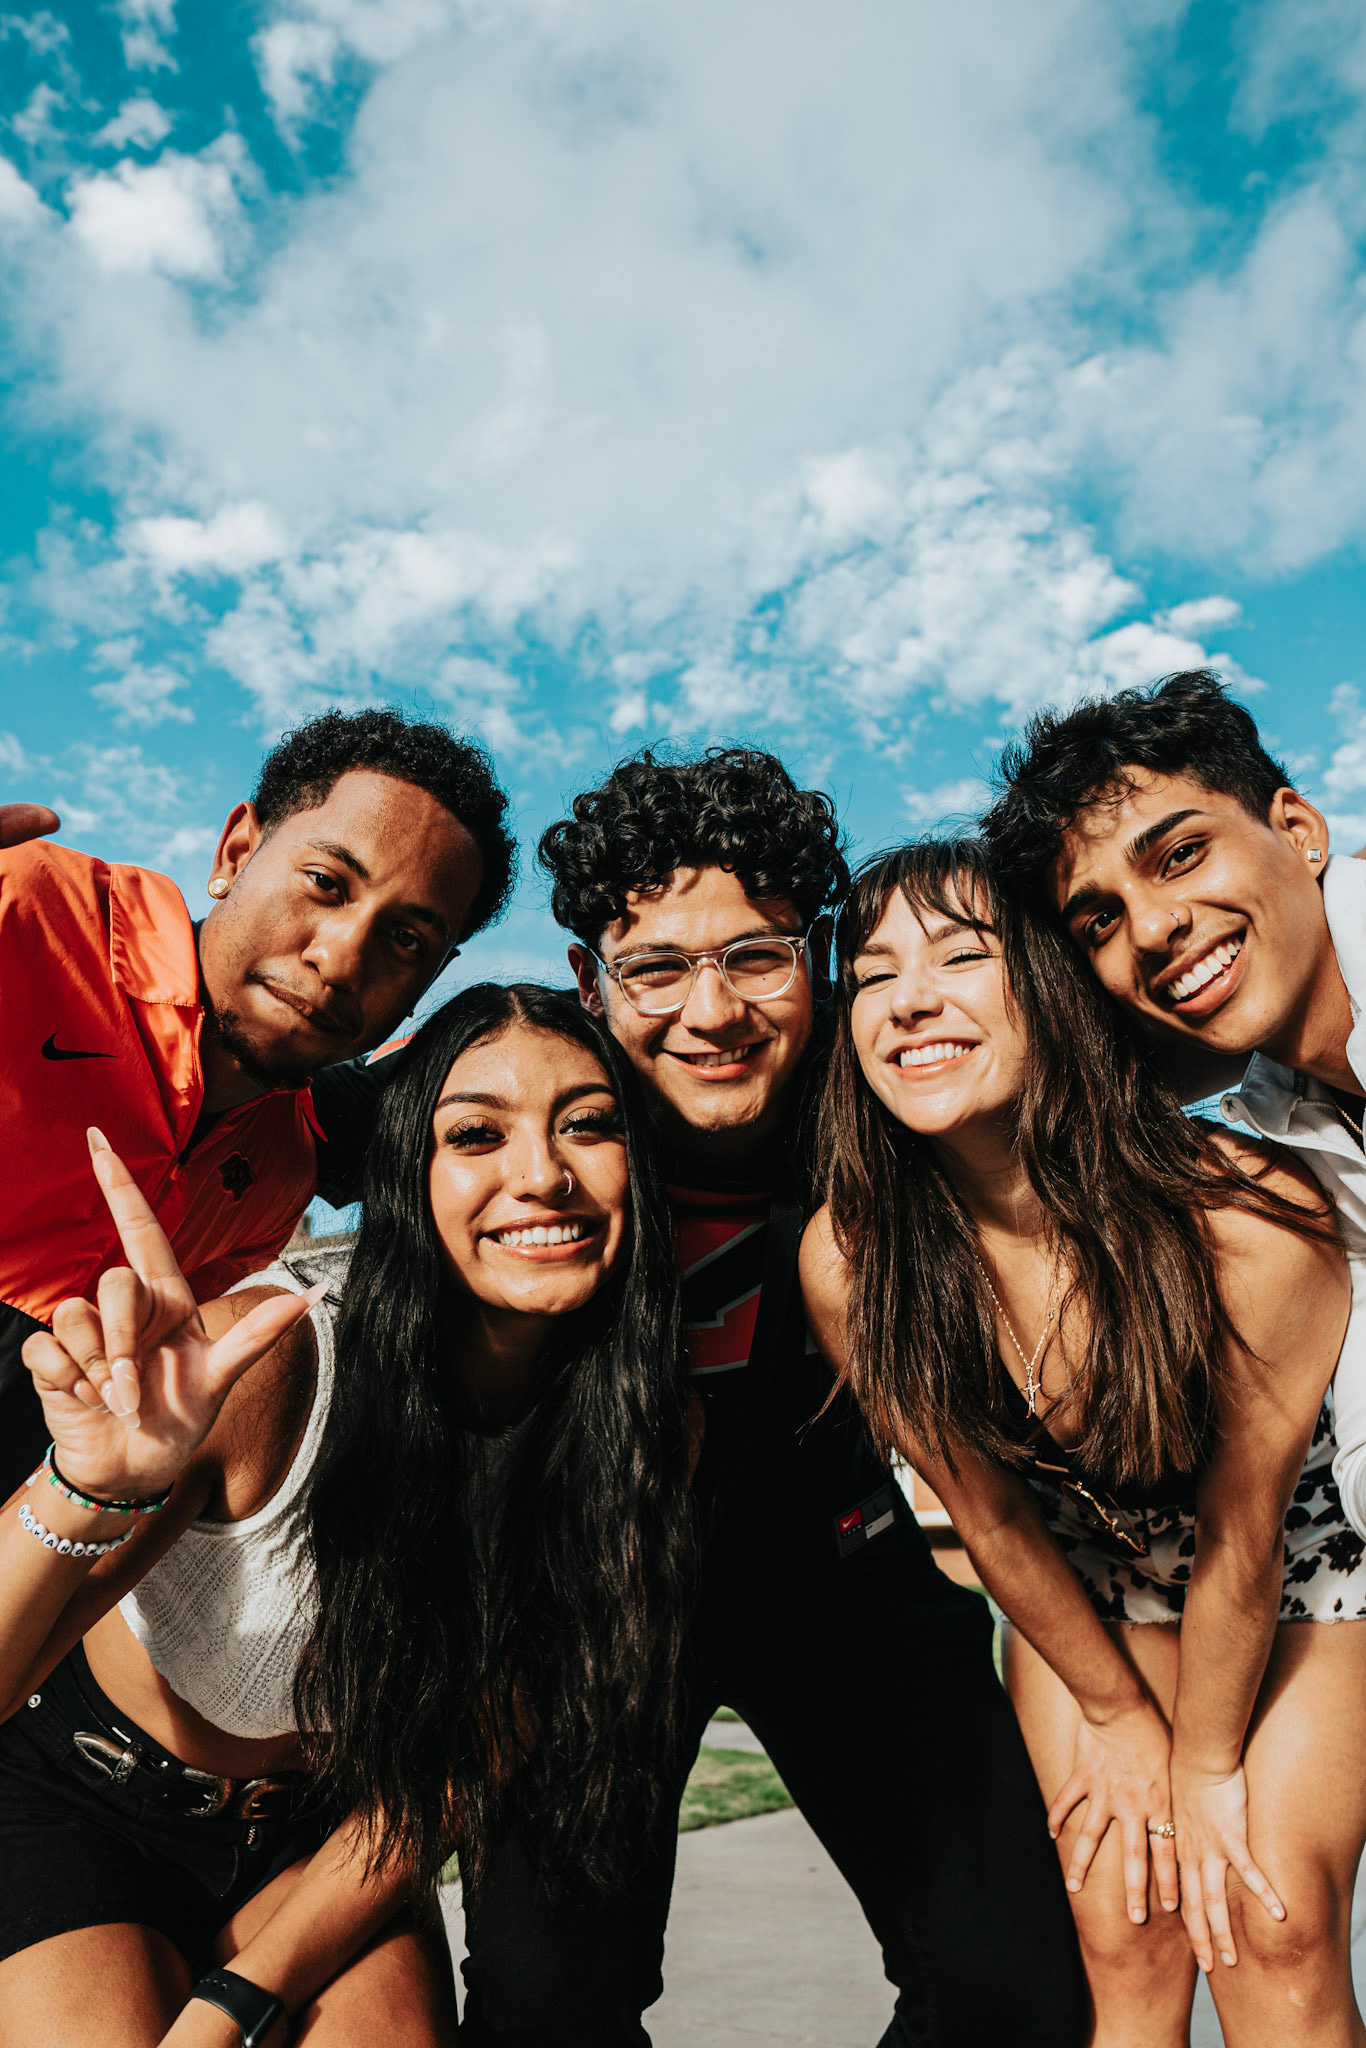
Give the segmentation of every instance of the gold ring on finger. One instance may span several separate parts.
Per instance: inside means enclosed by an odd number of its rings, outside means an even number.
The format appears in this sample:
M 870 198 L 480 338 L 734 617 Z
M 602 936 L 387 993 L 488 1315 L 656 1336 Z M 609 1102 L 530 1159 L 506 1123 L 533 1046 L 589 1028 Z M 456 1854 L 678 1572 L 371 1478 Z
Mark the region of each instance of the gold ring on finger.
M 1169 1820 L 1155 1822 L 1150 1820 L 1147 1824 L 1147 1832 L 1149 1836 L 1169 1840 L 1174 1839 L 1176 1835 L 1176 1829 L 1174 1823 Z

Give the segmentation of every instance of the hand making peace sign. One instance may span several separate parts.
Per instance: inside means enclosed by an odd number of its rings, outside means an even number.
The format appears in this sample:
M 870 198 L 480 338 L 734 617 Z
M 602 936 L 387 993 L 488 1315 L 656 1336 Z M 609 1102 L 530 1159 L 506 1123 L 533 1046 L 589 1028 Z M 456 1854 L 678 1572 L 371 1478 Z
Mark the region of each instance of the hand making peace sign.
M 41 1400 L 62 1476 L 84 1493 L 121 1500 L 151 1497 L 170 1486 L 209 1433 L 232 1386 L 327 1292 L 325 1282 L 301 1297 L 287 1293 L 260 1304 L 215 1341 L 209 1340 L 190 1286 L 178 1267 L 171 1245 L 127 1169 L 97 1130 L 87 1132 L 96 1175 L 130 1264 L 103 1272 L 97 1286 L 97 1306 L 79 1298 L 62 1301 L 53 1315 L 51 1332 L 34 1333 L 23 1345 L 23 1356 Z

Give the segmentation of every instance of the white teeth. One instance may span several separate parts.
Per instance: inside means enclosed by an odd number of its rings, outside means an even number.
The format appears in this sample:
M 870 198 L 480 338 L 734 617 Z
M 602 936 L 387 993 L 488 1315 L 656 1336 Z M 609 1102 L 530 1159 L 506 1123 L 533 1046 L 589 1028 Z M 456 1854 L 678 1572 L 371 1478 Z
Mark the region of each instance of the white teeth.
M 581 1241 L 584 1226 L 576 1221 L 559 1226 L 538 1226 L 496 1232 L 496 1240 L 502 1247 L 512 1249 Z
M 1170 985 L 1170 994 L 1178 1001 L 1184 1000 L 1206 985 L 1227 968 L 1242 950 L 1243 940 L 1238 938 L 1220 944 Z
M 963 1057 L 973 1049 L 972 1044 L 947 1041 L 905 1049 L 898 1057 L 898 1064 L 903 1068 L 921 1066 Z
M 739 1047 L 697 1055 L 683 1055 L 689 1063 L 699 1068 L 709 1068 L 733 1064 L 745 1057 L 750 1049 L 749 1047 Z

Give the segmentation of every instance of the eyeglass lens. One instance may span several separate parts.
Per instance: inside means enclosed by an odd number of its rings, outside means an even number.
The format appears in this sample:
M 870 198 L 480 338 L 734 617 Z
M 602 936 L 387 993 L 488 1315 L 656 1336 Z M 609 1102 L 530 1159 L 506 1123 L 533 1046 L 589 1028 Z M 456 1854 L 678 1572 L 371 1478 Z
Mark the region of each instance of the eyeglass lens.
M 724 979 L 734 994 L 746 1001 L 765 1001 L 785 993 L 795 976 L 799 947 L 796 941 L 777 939 L 748 943 L 728 949 L 715 957 Z M 659 1013 L 681 1008 L 691 992 L 696 963 L 681 952 L 640 955 L 622 964 L 617 974 L 625 996 L 641 1011 Z

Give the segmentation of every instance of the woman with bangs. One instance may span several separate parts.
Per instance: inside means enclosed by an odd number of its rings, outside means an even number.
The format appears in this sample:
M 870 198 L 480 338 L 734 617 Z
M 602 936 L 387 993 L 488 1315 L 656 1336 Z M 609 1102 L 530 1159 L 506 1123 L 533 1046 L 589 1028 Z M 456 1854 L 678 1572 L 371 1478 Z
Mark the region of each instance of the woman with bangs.
M 92 1158 L 130 1262 L 102 1275 L 96 1301 L 68 1300 L 24 1350 L 54 1440 L 43 1464 L 0 1517 L 0 1851 L 0 2048 L 280 2048 L 285 2041 L 440 2048 L 457 2037 L 456 1999 L 435 1882 L 455 1850 L 468 1900 L 482 1902 L 492 1845 L 511 1836 L 549 1891 L 634 1903 L 637 1840 L 676 1785 L 675 1678 L 691 1578 L 690 1450 L 671 1239 L 630 1064 L 569 995 L 527 984 L 468 988 L 427 1021 L 397 1060 L 367 1159 L 364 1219 L 338 1301 L 308 1255 L 284 1259 L 201 1311 L 132 1176 L 95 1131 Z M 458 2028 L 462 2043 L 514 2037 L 517 2012 L 490 2013 L 472 1990 Z
M 1185 1115 L 1059 935 L 1009 900 L 974 840 L 916 844 L 867 863 L 839 923 L 836 1039 L 820 1117 L 825 1204 L 806 1232 L 801 1267 L 811 1325 L 879 1442 L 900 1452 L 941 1496 L 983 1582 L 1006 1613 L 1006 1676 L 1058 1838 L 1094 2001 L 1094 2048 L 1184 2048 L 1198 1964 L 1208 1975 L 1229 2048 L 1358 2048 L 1366 2041 L 1350 1972 L 1351 1903 L 1366 1821 L 1366 1563 L 1334 1488 L 1331 1383 L 1339 1358 L 1360 1349 L 1345 1258 L 1322 1197 L 1307 1173 Z

